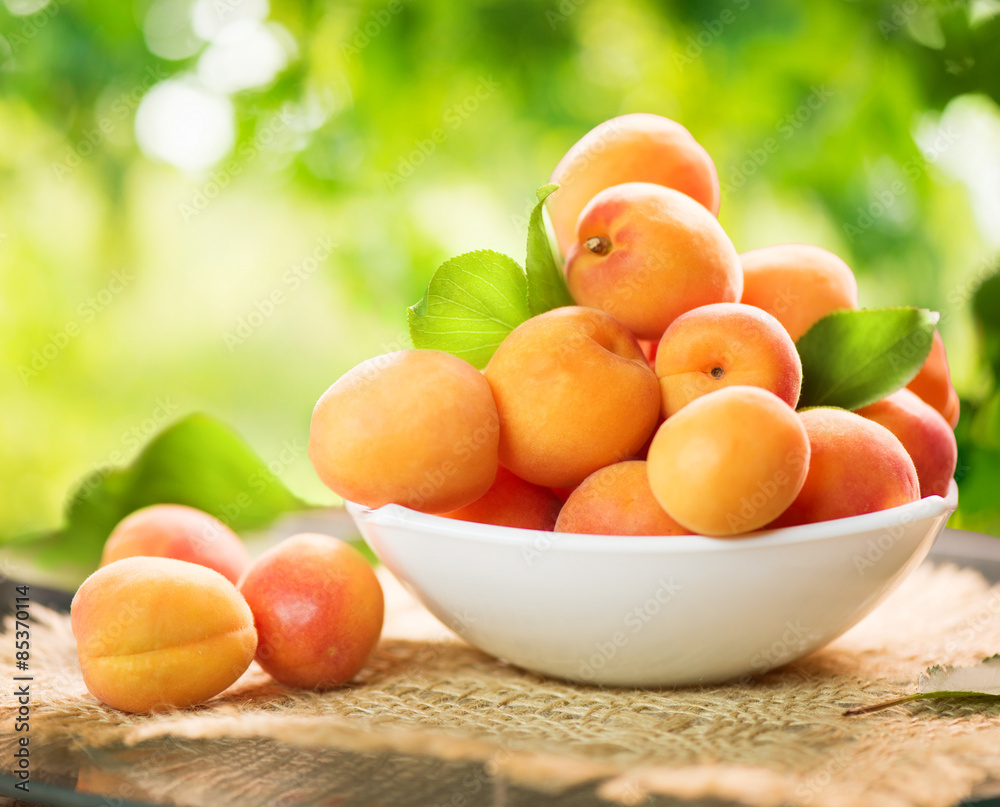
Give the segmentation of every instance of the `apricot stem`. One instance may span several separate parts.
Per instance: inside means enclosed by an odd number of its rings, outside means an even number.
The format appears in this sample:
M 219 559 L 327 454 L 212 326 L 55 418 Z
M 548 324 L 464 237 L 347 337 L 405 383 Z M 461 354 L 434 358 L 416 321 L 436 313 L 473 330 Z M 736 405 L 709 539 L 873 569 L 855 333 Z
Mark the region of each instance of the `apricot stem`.
M 611 243 L 607 238 L 595 236 L 584 242 L 584 247 L 593 253 L 599 255 L 603 255 L 610 251 Z
M 915 695 L 911 695 L 869 705 L 865 706 L 852 708 L 844 711 L 842 716 L 852 716 L 871 713 L 879 711 L 898 705 L 920 699 L 920 692 Z
M 720 367 L 716 367 L 711 370 L 711 376 L 715 379 L 721 379 L 725 375 L 725 371 Z

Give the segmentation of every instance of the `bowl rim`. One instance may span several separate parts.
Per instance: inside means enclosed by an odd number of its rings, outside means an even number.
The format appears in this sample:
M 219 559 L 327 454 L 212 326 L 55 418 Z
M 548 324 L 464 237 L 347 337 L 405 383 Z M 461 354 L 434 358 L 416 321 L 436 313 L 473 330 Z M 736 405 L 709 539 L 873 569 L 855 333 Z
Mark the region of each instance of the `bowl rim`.
M 705 553 L 755 549 L 815 542 L 837 537 L 885 529 L 951 514 L 957 507 L 959 490 L 953 478 L 946 496 L 931 495 L 903 505 L 870 513 L 809 524 L 755 532 L 745 537 L 712 537 L 700 535 L 658 536 L 606 535 L 555 532 L 468 522 L 420 512 L 397 504 L 371 508 L 345 500 L 345 507 L 355 520 L 379 526 L 402 527 L 414 532 L 487 543 L 502 544 L 531 551 L 557 547 L 564 550 L 591 552 L 654 552 L 658 554 Z

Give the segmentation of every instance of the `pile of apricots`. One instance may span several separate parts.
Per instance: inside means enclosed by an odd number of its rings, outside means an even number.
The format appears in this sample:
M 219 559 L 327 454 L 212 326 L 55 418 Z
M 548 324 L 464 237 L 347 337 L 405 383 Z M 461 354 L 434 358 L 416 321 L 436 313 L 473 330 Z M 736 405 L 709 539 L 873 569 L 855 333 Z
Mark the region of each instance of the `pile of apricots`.
M 716 169 L 708 153 L 681 124 L 653 114 L 631 114 L 607 121 L 586 134 L 558 163 L 550 180 L 560 187 L 545 201 L 574 306 L 555 308 L 524 321 L 505 336 L 482 371 L 452 353 L 425 349 L 404 350 L 369 359 L 340 377 L 320 398 L 312 415 L 309 455 L 324 484 L 344 498 L 374 509 L 391 503 L 450 518 L 519 528 L 611 535 L 699 535 L 733 538 L 759 531 L 867 513 L 946 493 L 958 459 L 954 434 L 959 408 L 940 335 L 935 331 L 929 357 L 908 386 L 856 412 L 830 407 L 797 408 L 803 371 L 795 343 L 816 321 L 835 311 L 858 308 L 858 288 L 851 268 L 839 257 L 817 246 L 784 243 L 739 253 L 717 220 L 721 194 Z
M 252 561 L 240 538 L 221 521 L 195 508 L 163 503 L 137 510 L 117 525 L 106 542 L 100 568 L 81 585 L 71 604 L 71 621 L 85 686 L 99 701 L 126 712 L 143 713 L 197 705 L 226 690 L 243 675 L 253 660 L 277 681 L 288 686 L 321 690 L 345 684 L 359 672 L 380 637 L 383 621 L 383 592 L 370 564 L 354 547 L 327 535 L 302 533 L 286 539 Z
M 717 170 L 708 154 L 682 125 L 652 114 L 633 114 L 607 121 L 584 136 L 555 168 L 551 181 L 559 186 L 546 203 L 573 304 L 526 319 L 504 338 L 483 371 L 451 353 L 417 348 L 378 356 L 350 370 L 321 396 L 311 418 L 309 456 L 321 480 L 342 498 L 373 508 L 393 503 L 454 519 L 528 529 L 611 535 L 699 535 L 726 537 L 872 512 L 946 492 L 958 458 L 953 430 L 960 413 L 941 338 L 936 332 L 928 359 L 907 387 L 857 412 L 819 407 L 797 411 L 803 372 L 795 341 L 825 314 L 859 306 L 853 271 L 840 258 L 819 247 L 784 243 L 739 254 L 717 220 L 720 198 Z M 378 640 L 383 622 L 383 592 L 368 562 L 351 546 L 324 535 L 295 535 L 251 562 L 238 536 L 211 515 L 179 505 L 154 505 L 127 516 L 108 538 L 101 568 L 83 582 L 70 611 L 85 685 L 101 702 L 128 712 L 195 706 L 230 687 L 255 659 L 277 682 L 324 690 L 355 677 Z

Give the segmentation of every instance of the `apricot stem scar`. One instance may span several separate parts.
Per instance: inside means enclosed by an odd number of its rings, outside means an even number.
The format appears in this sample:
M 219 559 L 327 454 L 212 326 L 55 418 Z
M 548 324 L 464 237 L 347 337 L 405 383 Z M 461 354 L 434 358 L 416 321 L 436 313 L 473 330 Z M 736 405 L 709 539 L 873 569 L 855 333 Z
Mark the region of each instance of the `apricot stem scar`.
M 593 253 L 599 255 L 605 255 L 610 249 L 610 241 L 606 238 L 596 236 L 588 239 L 584 242 L 584 247 Z
M 711 376 L 715 379 L 721 379 L 725 375 L 725 371 L 720 367 L 716 367 L 711 370 Z

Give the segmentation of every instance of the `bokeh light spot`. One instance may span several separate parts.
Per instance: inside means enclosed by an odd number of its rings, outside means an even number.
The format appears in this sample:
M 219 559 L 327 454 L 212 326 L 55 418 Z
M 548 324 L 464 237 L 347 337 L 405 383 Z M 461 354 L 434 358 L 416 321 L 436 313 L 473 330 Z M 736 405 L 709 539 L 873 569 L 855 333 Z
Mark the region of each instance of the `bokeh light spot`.
M 146 13 L 143 23 L 143 34 L 147 46 L 152 53 L 162 58 L 175 61 L 186 59 L 196 54 L 203 45 L 203 41 L 195 34 L 191 24 L 191 3 L 187 0 L 155 0 Z
M 36 13 L 49 5 L 50 0 L 4 0 L 5 5 L 10 13 L 19 16 L 26 16 Z
M 136 113 L 135 128 L 138 145 L 147 156 L 167 162 L 185 171 L 196 172 L 211 167 L 230 151 L 234 142 L 234 111 L 230 100 L 199 86 L 188 78 L 167 80 L 153 87 L 142 100 Z
M 212 42 L 199 59 L 198 68 L 199 77 L 209 89 L 222 93 L 230 93 L 270 84 L 287 63 L 287 56 L 285 50 L 268 25 L 255 20 L 244 19 L 227 26 Z
M 191 17 L 193 28 L 199 37 L 206 41 L 212 41 L 228 27 L 238 22 L 247 20 L 261 22 L 267 18 L 269 11 L 269 0 L 195 0 Z

